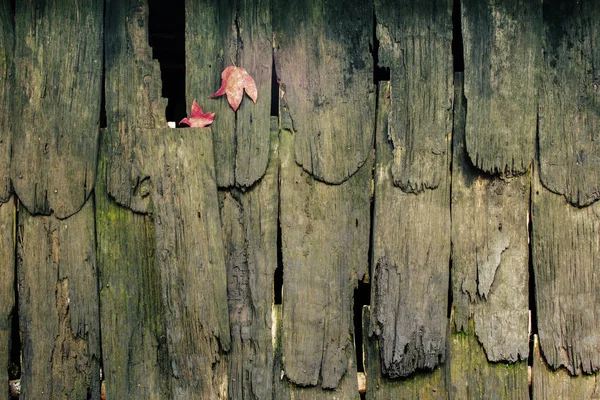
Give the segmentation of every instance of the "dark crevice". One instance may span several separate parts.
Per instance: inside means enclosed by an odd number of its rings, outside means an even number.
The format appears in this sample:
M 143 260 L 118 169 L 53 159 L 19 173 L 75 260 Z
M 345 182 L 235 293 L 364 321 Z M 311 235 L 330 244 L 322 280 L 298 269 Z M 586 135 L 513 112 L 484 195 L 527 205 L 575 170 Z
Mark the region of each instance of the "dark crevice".
M 101 306 L 102 306 L 100 297 L 101 289 L 101 274 L 100 265 L 96 262 L 96 290 L 98 310 L 98 315 L 101 316 L 102 314 Z M 100 384 L 100 388 L 102 388 L 102 383 L 104 380 L 104 371 L 103 356 L 102 345 L 99 345 L 99 354 Z M 96 219 L 96 213 L 94 213 L 94 235 L 96 247 L 96 254 L 98 254 L 98 233 Z M 90 201 L 92 201 L 93 210 L 97 210 L 97 204 L 95 194 L 95 189 L 91 192 Z M 100 322 L 98 325 L 98 333 L 99 343 L 102 344 L 102 324 Z
M 103 41 L 102 52 L 102 61 L 101 84 L 101 101 L 100 105 L 99 128 L 107 128 L 107 121 L 106 98 L 106 50 L 105 41 Z M 104 4 L 103 11 L 103 32 L 106 32 L 106 4 Z M 99 142 L 101 140 L 100 135 L 98 137 Z
M 277 76 L 276 72 L 275 61 L 274 50 L 273 52 L 272 72 L 271 89 L 271 103 L 270 116 L 279 116 L 279 85 Z
M 462 33 L 461 14 L 461 5 L 460 0 L 454 0 L 453 5 L 453 10 L 452 14 L 453 26 L 452 51 L 453 55 L 454 72 L 464 72 L 464 50 Z
M 376 30 L 377 26 L 376 14 L 373 13 L 373 28 L 372 35 L 373 33 L 372 42 L 370 45 L 370 51 L 372 55 L 373 61 L 373 82 L 376 84 L 382 81 L 390 81 L 390 69 L 388 68 L 379 66 L 379 50 L 380 44 L 378 39 Z
M 10 316 L 11 318 L 11 334 L 9 346 L 10 358 L 8 368 L 8 376 L 10 380 L 20 379 L 21 375 L 21 361 L 22 345 L 20 337 L 19 306 L 18 276 L 19 254 L 18 249 L 20 238 L 18 233 L 19 229 L 18 220 L 19 222 L 19 202 L 17 198 L 14 205 L 15 207 L 15 224 L 13 229 L 14 239 L 14 271 L 14 280 L 13 284 L 14 292 L 14 306 Z
M 162 96 L 168 100 L 165 117 L 167 121 L 179 121 L 186 116 L 185 81 L 186 70 L 185 65 L 185 0 L 177 0 L 166 2 L 158 0 L 148 0 L 149 12 L 149 43 L 153 51 L 153 58 L 158 60 L 160 64 L 162 84 Z
M 281 229 L 280 222 L 278 219 L 277 242 L 277 267 L 274 273 L 274 305 L 282 305 L 283 276 L 283 272 L 282 249 L 282 234 Z

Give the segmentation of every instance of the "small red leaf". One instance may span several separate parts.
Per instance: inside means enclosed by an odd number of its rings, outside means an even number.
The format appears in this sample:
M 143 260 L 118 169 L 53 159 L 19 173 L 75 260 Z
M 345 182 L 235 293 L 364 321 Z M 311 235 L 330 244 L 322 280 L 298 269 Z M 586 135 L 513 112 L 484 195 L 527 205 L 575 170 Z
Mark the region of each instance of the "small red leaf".
M 254 103 L 256 103 L 258 94 L 256 85 L 250 74 L 242 67 L 230 66 L 223 71 L 221 76 L 222 80 L 221 88 L 216 92 L 208 97 L 211 98 L 218 97 L 225 94 L 231 107 L 236 112 L 242 100 L 244 91 L 244 89 Z
M 197 103 L 195 99 L 192 105 L 190 118 L 183 118 L 180 122 L 180 124 L 185 124 L 191 127 L 205 127 L 211 124 L 214 120 L 215 113 L 210 112 L 204 113 L 201 107 Z

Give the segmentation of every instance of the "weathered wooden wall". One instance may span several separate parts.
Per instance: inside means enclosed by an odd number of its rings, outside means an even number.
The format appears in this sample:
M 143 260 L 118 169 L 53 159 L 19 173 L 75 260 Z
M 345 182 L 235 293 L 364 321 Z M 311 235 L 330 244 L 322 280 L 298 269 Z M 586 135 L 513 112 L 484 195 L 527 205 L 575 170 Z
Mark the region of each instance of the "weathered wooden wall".
M 372 1 L 181 0 L 182 18 L 164 22 L 182 24 L 186 89 L 179 102 L 197 102 L 217 116 L 210 128 L 168 129 L 161 64 L 152 54 L 149 17 L 152 0 L 30 0 L 0 3 L 0 337 L 0 382 L 20 381 L 22 399 L 334 399 L 595 398 L 600 364 L 600 210 L 600 48 L 600 3 L 546 0 L 376 0 Z M 258 103 L 245 99 L 235 113 L 223 98 L 207 99 L 219 87 L 221 70 L 233 64 L 246 68 L 258 85 Z M 366 390 L 358 385 L 366 374 Z

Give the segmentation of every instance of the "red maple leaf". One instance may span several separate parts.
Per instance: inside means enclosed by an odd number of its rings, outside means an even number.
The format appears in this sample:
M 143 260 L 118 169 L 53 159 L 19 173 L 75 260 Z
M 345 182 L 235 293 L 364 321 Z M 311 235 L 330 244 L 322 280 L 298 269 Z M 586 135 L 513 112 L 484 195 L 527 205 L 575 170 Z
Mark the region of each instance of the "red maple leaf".
M 236 112 L 242 100 L 244 91 L 244 89 L 254 103 L 256 103 L 258 94 L 256 85 L 253 79 L 244 68 L 235 66 L 228 66 L 222 73 L 222 82 L 221 86 L 217 92 L 209 96 L 209 98 L 219 97 L 226 94 L 229 104 Z
M 190 118 L 183 118 L 180 122 L 180 124 L 185 124 L 191 127 L 205 127 L 211 124 L 214 120 L 215 113 L 207 112 L 209 113 L 204 113 L 201 107 L 197 103 L 195 99 L 192 105 Z

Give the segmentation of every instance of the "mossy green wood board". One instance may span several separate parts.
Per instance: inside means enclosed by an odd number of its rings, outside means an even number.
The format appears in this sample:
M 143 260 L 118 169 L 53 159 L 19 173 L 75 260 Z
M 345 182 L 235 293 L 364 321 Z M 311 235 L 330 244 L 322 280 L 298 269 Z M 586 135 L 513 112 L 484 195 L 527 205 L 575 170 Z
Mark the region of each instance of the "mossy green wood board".
M 379 43 L 379 66 L 390 68 L 391 88 L 389 95 L 390 108 L 386 134 L 393 146 L 393 161 L 391 171 L 394 185 L 409 193 L 420 193 L 426 190 L 440 188 L 445 191 L 448 154 L 447 138 L 452 128 L 453 75 L 452 54 L 452 0 L 401 1 L 377 0 L 374 5 L 377 20 L 376 33 Z
M 600 244 L 599 240 L 600 204 L 596 202 L 590 206 L 582 208 L 575 207 L 565 200 L 563 196 L 551 192 L 543 186 L 536 168 L 532 188 L 532 252 L 536 292 L 537 320 L 541 352 L 548 364 L 554 369 L 564 366 L 572 375 L 596 373 L 600 367 L 600 331 L 597 326 L 600 315 L 600 277 L 596 271 L 600 262 Z
M 0 107 L 0 203 L 8 201 L 12 190 L 10 180 L 11 136 L 12 137 L 10 126 L 11 118 L 10 112 L 11 106 L 11 89 L 13 81 L 13 71 L 14 27 L 10 1 L 2 1 L 0 5 L 0 103 L 3 107 Z
M 446 367 L 440 366 L 431 371 L 421 371 L 404 378 L 391 380 L 382 373 L 379 343 L 375 336 L 370 336 L 371 328 L 371 315 L 369 306 L 364 306 L 362 312 L 362 322 L 364 343 L 365 369 L 367 380 L 367 388 L 366 398 L 378 400 L 414 399 L 427 400 L 425 399 L 440 400 L 448 398 L 448 392 L 446 386 Z
M 13 317 L 15 302 L 15 238 L 16 208 L 14 196 L 8 201 L 0 204 L 0 276 L 2 276 L 0 283 L 0 381 L 4 384 L 8 382 L 9 378 L 8 372 L 11 361 L 11 349 L 14 344 L 10 341 L 12 337 Z M 6 386 L 4 391 L 6 395 Z
M 107 149 L 106 130 L 102 134 L 102 142 L 97 184 L 95 190 L 95 210 L 97 241 L 97 257 L 100 274 L 99 283 L 102 339 L 103 373 L 107 398 L 124 399 L 171 399 L 169 361 L 166 343 L 164 313 L 161 297 L 161 283 L 158 266 L 154 261 L 155 251 L 154 226 L 150 217 L 136 213 L 115 203 L 108 194 L 106 184 L 109 159 Z
M 372 3 L 358 0 L 342 2 L 319 0 L 314 1 L 304 0 L 293 2 L 274 0 L 274 46 L 277 77 L 283 90 L 282 114 L 286 122 L 283 127 L 294 132 L 294 160 L 306 171 L 317 179 L 328 183 L 339 184 L 357 172 L 371 154 L 374 124 L 375 104 L 372 64 Z
M 15 50 L 14 85 L 13 108 L 11 176 L 13 186 L 21 202 L 29 212 L 36 214 L 54 214 L 59 218 L 66 218 L 81 209 L 92 191 L 95 181 L 100 113 L 103 57 L 103 3 L 96 0 L 25 0 L 16 2 L 15 29 Z
M 469 399 L 529 399 L 528 374 L 528 366 L 526 360 L 513 363 L 495 362 L 490 362 L 485 350 L 477 336 L 472 318 L 467 323 L 463 331 L 459 332 L 453 328 L 450 336 L 449 351 L 449 367 L 448 384 L 449 398 L 458 400 Z M 453 313 L 451 324 L 452 328 L 457 325 Z
M 280 219 L 282 239 L 283 282 L 283 353 L 285 377 L 298 386 L 317 386 L 313 393 L 321 393 L 321 388 L 347 390 L 340 388 L 346 376 L 352 377 L 353 393 L 357 393 L 356 370 L 353 345 L 353 292 L 359 279 L 366 273 L 370 222 L 371 162 L 367 162 L 347 181 L 339 185 L 331 185 L 318 181 L 295 162 L 293 154 L 294 134 L 284 128 L 281 133 L 280 153 L 281 157 L 281 200 Z
M 376 154 L 373 235 L 373 274 L 371 290 L 372 312 L 371 316 L 370 335 L 376 334 L 379 344 L 383 373 L 392 378 L 405 377 L 421 369 L 432 370 L 444 361 L 446 352 L 447 309 L 450 250 L 450 159 L 445 159 L 438 172 L 441 177 L 436 189 L 428 189 L 418 195 L 407 193 L 394 185 L 393 173 L 394 163 L 392 142 L 388 137 L 388 114 L 394 105 L 388 90 L 393 90 L 393 83 L 380 84 L 376 138 Z M 444 154 L 450 156 L 450 135 L 444 139 L 446 147 Z
M 464 91 L 469 107 L 466 119 L 466 149 L 473 164 L 487 173 L 512 175 L 524 173 L 529 170 L 535 149 L 537 113 L 538 76 L 542 53 L 542 1 L 528 0 L 463 0 L 461 4 L 462 35 L 464 47 Z
M 530 174 L 513 177 L 498 177 L 485 174 L 473 166 L 466 152 L 465 143 L 465 128 L 466 104 L 462 89 L 462 73 L 456 73 L 455 78 L 455 88 L 452 177 L 452 264 L 451 277 L 456 331 L 467 331 L 470 318 L 474 320 L 475 331 L 489 361 L 502 361 L 513 362 L 527 359 L 529 353 L 528 332 L 529 317 L 528 236 Z
M 205 112 L 216 112 L 212 128 L 214 133 L 215 163 L 218 187 L 249 187 L 265 174 L 269 158 L 269 138 L 271 101 L 272 53 L 271 0 L 250 1 L 246 0 L 230 0 L 217 2 L 188 0 L 186 6 L 186 100 L 189 108 L 195 98 Z M 207 98 L 221 86 L 221 72 L 232 63 L 247 70 L 257 84 L 258 98 L 256 105 L 246 94 L 239 108 L 235 113 L 228 103 L 225 96 L 212 99 Z
M 598 374 L 577 376 L 578 377 L 571 376 L 565 368 L 555 370 L 549 367 L 545 361 L 540 349 L 538 339 L 536 334 L 534 341 L 532 376 L 532 400 L 560 399 L 598 399 L 600 392 L 600 380 Z
M 94 214 L 93 201 L 88 201 L 80 211 L 66 219 L 60 220 L 52 216 L 32 216 L 22 205 L 19 210 L 17 267 L 19 308 L 19 326 L 22 337 L 22 364 L 21 387 L 22 396 L 29 399 L 100 398 L 100 340 Z
M 144 180 L 142 198 L 148 198 L 146 213 L 151 213 L 154 223 L 155 257 L 160 280 L 162 306 L 165 312 L 166 339 L 169 357 L 172 395 L 177 399 L 201 398 L 209 399 L 227 395 L 227 361 L 224 357 L 230 348 L 230 338 L 226 291 L 226 272 L 213 157 L 211 128 L 179 129 L 164 128 L 151 130 L 134 130 L 125 139 L 130 141 L 125 147 L 134 151 L 125 157 L 114 149 L 114 141 L 108 144 L 109 163 L 131 170 L 125 174 L 133 179 L 121 183 L 128 186 Z M 113 186 L 109 185 L 108 192 L 112 194 Z M 116 146 L 122 145 L 116 140 Z
M 600 67 L 600 3 L 592 1 L 581 2 L 546 0 L 543 7 L 545 35 L 543 65 L 541 71 L 541 84 L 539 92 L 539 145 L 540 175 L 543 185 L 554 193 L 562 194 L 572 204 L 578 206 L 588 205 L 600 198 Z
M 227 284 L 232 345 L 229 357 L 229 398 L 236 399 L 250 398 L 263 399 L 272 399 L 273 375 L 272 315 L 274 276 L 278 261 L 277 253 L 278 213 L 279 200 L 278 191 L 279 171 L 277 117 L 272 117 L 270 161 L 265 174 L 253 187 L 246 192 L 232 191 L 221 194 L 221 212 L 228 279 Z

